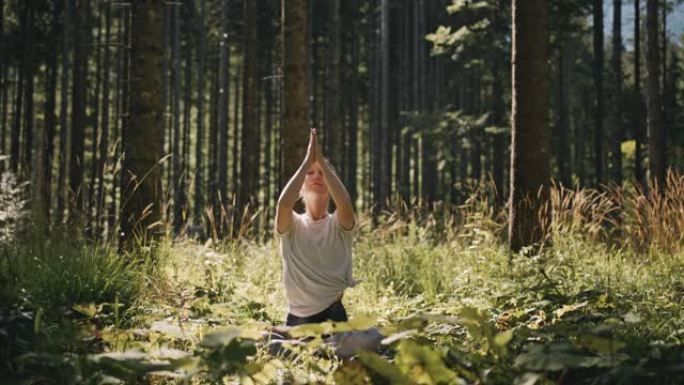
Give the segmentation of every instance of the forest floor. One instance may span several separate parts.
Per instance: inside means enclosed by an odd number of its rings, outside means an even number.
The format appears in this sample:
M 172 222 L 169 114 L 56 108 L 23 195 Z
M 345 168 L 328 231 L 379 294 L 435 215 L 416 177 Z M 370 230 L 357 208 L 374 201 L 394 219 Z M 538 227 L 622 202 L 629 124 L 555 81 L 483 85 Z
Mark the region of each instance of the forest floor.
M 237 241 L 213 246 L 188 240 L 162 242 L 153 254 L 149 248 L 124 259 L 108 248 L 75 241 L 11 242 L 3 246 L 0 266 L 0 383 L 233 383 L 317 383 L 366 384 L 373 383 L 468 384 L 683 383 L 684 370 L 684 255 L 681 246 L 666 250 L 637 251 L 590 235 L 585 229 L 557 231 L 550 247 L 528 256 L 510 255 L 498 239 L 503 227 L 484 215 L 473 215 L 458 225 L 428 215 L 424 220 L 402 221 L 395 215 L 388 218 L 374 230 L 364 218 L 354 246 L 354 271 L 359 284 L 346 292 L 344 301 L 351 318 L 348 328 L 377 327 L 388 338 L 379 353 L 364 353 L 352 360 L 341 360 L 322 352 L 321 338 L 308 339 L 291 357 L 271 357 L 257 340 L 270 326 L 283 324 L 286 308 L 276 241 Z M 300 332 L 321 335 L 331 330 L 305 329 Z

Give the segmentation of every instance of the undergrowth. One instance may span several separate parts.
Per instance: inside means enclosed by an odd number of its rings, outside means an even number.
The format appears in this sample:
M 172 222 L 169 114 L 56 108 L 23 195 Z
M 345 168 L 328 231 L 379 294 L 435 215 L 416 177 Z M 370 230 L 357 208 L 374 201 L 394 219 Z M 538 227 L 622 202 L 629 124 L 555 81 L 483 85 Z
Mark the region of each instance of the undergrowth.
M 164 239 L 153 251 L 122 257 L 110 248 L 81 241 L 51 239 L 45 242 L 22 242 L 20 238 L 4 244 L 0 258 L 0 297 L 3 301 L 0 322 L 3 383 L 227 383 L 319 383 L 522 384 L 681 383 L 684 378 L 684 330 L 684 247 L 684 178 L 670 174 L 666 188 L 649 187 L 647 195 L 639 189 L 569 190 L 557 186 L 552 192 L 548 243 L 543 249 L 519 255 L 509 254 L 502 237 L 505 231 L 506 209 L 496 206 L 491 194 L 475 191 L 463 205 L 448 207 L 389 203 L 376 228 L 362 214 L 354 250 L 354 272 L 359 285 L 346 291 L 344 302 L 353 320 L 346 324 L 299 328 L 298 334 L 316 337 L 293 349 L 295 355 L 273 357 L 261 343 L 262 333 L 284 322 L 286 309 L 276 240 L 258 241 L 245 238 L 225 242 Z M 363 328 L 375 325 L 386 338 L 381 351 L 361 353 L 353 360 L 342 360 L 323 353 L 320 336 L 336 330 Z

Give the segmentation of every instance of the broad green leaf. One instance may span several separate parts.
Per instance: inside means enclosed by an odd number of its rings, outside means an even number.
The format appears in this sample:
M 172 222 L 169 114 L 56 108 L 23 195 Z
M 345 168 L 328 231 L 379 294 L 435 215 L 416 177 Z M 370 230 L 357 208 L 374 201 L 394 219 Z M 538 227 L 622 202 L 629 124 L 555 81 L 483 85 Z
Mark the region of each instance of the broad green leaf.
M 529 370 L 536 371 L 557 371 L 566 368 L 610 367 L 618 364 L 628 358 L 626 355 L 600 356 L 588 355 L 577 350 L 571 345 L 564 343 L 542 345 L 540 344 L 528 345 L 525 349 L 525 351 L 517 356 L 514 362 L 515 366 Z
M 260 338 L 260 333 L 252 329 L 248 328 L 227 327 L 213 331 L 205 336 L 201 343 L 201 346 L 209 348 L 217 348 L 217 347 L 229 344 L 233 339 L 240 338 L 252 339 L 255 340 Z
M 414 381 L 421 384 L 444 384 L 451 383 L 458 378 L 455 372 L 445 366 L 440 354 L 428 346 L 420 345 L 414 341 L 406 340 L 402 340 L 397 348 L 398 353 L 396 360 L 399 367 Z
M 358 356 L 359 360 L 369 371 L 385 380 L 386 382 L 397 385 L 411 385 L 413 382 L 403 374 L 401 372 L 397 366 L 385 360 L 376 353 L 361 351 Z
M 588 334 L 583 334 L 579 336 L 577 341 L 579 345 L 584 347 L 592 351 L 602 354 L 610 355 L 614 354 L 626 346 L 625 343 L 614 339 Z
M 497 346 L 501 347 L 505 347 L 511 340 L 513 336 L 513 329 L 509 329 L 509 330 L 499 333 L 495 336 L 494 341 Z
M 79 313 L 83 314 L 84 315 L 89 318 L 92 318 L 96 316 L 102 309 L 102 305 L 97 305 L 93 303 L 90 303 L 86 304 L 77 304 L 73 305 L 72 309 Z

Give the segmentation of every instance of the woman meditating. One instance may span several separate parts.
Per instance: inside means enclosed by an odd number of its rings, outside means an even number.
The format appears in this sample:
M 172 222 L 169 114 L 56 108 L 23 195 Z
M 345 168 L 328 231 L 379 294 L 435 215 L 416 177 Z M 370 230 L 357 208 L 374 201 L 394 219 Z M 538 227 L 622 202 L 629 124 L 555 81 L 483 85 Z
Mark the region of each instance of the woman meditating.
M 292 326 L 308 323 L 318 323 L 326 321 L 347 321 L 346 311 L 341 301 L 345 289 L 355 284 L 352 274 L 352 242 L 356 224 L 350 197 L 343 184 L 324 158 L 318 143 L 316 130 L 312 128 L 306 157 L 300 167 L 287 183 L 278 201 L 276 217 L 276 231 L 280 239 L 280 250 L 283 260 L 283 278 L 288 305 L 287 325 Z M 295 203 L 299 198 L 303 199 L 305 211 L 302 215 L 293 211 Z M 331 197 L 337 207 L 334 213 L 327 213 Z

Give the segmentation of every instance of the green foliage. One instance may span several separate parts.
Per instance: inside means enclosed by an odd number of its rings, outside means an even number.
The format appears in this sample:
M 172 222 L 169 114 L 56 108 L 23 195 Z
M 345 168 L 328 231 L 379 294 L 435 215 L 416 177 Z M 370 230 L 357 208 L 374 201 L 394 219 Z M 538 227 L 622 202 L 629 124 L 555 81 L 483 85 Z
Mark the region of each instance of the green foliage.
M 360 284 L 346 292 L 344 301 L 353 319 L 349 322 L 299 326 L 288 332 L 299 340 L 283 344 L 288 353 L 273 357 L 264 336 L 285 317 L 276 242 L 255 243 L 246 239 L 214 248 L 189 242 L 165 243 L 126 259 L 105 248 L 54 240 L 44 244 L 15 242 L 4 248 L 3 296 L 14 298 L 14 305 L 0 311 L 0 357 L 4 363 L 2 371 L 29 382 L 54 383 L 93 383 L 176 382 L 211 383 L 238 381 L 245 383 L 432 384 L 546 384 L 567 381 L 574 383 L 677 383 L 683 379 L 680 363 L 684 356 L 684 335 L 680 324 L 684 311 L 680 301 L 684 274 L 681 244 L 650 248 L 646 255 L 619 237 L 640 237 L 629 226 L 616 233 L 606 226 L 615 198 L 586 190 L 573 192 L 554 190 L 554 216 L 549 228 L 554 243 L 537 255 L 509 257 L 500 239 L 503 219 L 479 189 L 464 205 L 429 211 L 417 204 L 382 214 L 380 226 L 371 229 L 365 216 L 359 218 L 360 230 L 355 246 L 355 274 Z M 365 329 L 375 325 L 385 337 L 378 352 L 362 352 L 352 362 L 336 359 L 323 338 L 331 333 Z M 648 231 L 653 242 L 670 239 L 652 224 Z M 652 215 L 674 221 L 664 207 L 654 205 Z M 627 210 L 622 223 L 629 224 L 637 219 Z M 658 198 L 678 203 L 676 195 Z M 623 195 L 623 205 L 633 198 Z
M 128 308 L 140 293 L 145 276 L 145 260 L 135 258 L 131 261 L 118 255 L 115 250 L 108 247 L 95 246 L 79 241 L 71 241 L 58 237 L 42 241 L 38 239 L 22 238 L 1 246 L 0 263 L 3 267 L 0 282 L 4 284 L 2 295 L 29 309 L 44 309 L 44 314 L 50 314 L 54 311 L 68 311 L 77 305 L 77 310 L 88 313 L 95 310 L 78 307 L 82 304 L 97 304 L 113 311 L 117 307 L 116 303 L 124 303 Z M 131 265 L 139 267 L 133 269 Z

